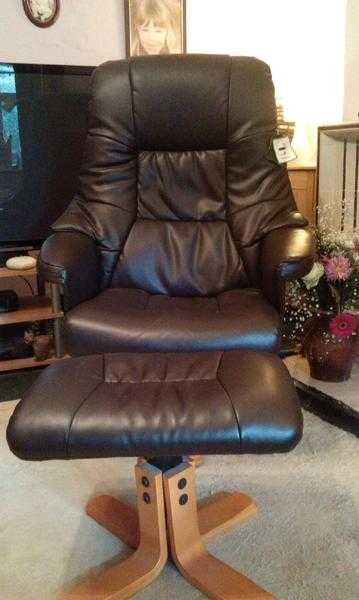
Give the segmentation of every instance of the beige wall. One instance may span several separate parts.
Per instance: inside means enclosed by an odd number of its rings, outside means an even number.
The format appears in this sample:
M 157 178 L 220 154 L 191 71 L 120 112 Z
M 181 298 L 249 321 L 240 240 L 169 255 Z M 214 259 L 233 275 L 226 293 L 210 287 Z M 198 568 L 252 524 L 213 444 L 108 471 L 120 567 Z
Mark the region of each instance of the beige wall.
M 125 57 L 123 0 L 61 0 L 61 15 L 53 26 L 44 29 L 34 26 L 27 18 L 22 8 L 22 0 L 0 0 L 0 61 L 34 63 L 85 65 L 97 65 L 107 60 Z
M 347 23 L 345 57 L 345 83 L 344 118 L 353 118 L 358 113 L 359 79 L 357 75 L 359 60 L 359 0 L 314 0 L 302 0 L 295 8 L 286 0 L 276 0 L 276 12 L 267 0 L 224 0 L 220 3 L 213 0 L 187 0 L 187 32 L 189 52 L 211 52 L 256 55 L 270 63 L 279 96 L 284 96 L 291 113 L 301 111 L 310 112 L 314 95 L 306 92 L 301 99 L 303 89 L 315 86 L 326 95 L 327 101 L 319 103 L 313 121 L 317 121 L 322 115 L 324 121 L 332 120 L 331 115 L 338 112 L 337 120 L 341 119 L 341 108 L 336 109 L 330 88 L 344 89 L 340 63 L 333 65 L 334 58 L 343 54 L 341 13 L 347 2 Z M 110 59 L 123 58 L 125 54 L 123 0 L 61 0 L 61 16 L 52 27 L 45 29 L 34 27 L 24 14 L 21 0 L 0 0 L 0 61 L 19 62 L 41 62 L 51 64 L 96 65 Z M 318 23 L 325 4 L 327 13 L 325 27 L 318 29 Z M 326 35 L 325 42 L 318 44 L 318 31 Z M 276 27 L 269 26 L 274 16 Z M 246 19 L 242 18 L 247 6 Z M 288 86 L 288 73 L 290 73 L 290 86 Z M 275 31 L 280 32 L 280 36 L 275 37 Z M 328 56 L 333 49 L 333 57 Z M 328 19 L 332 12 L 333 20 Z
M 346 44 L 345 53 L 345 75 L 344 100 L 343 119 L 346 121 L 358 121 L 359 105 L 359 0 L 347 0 Z
M 302 164 L 312 164 L 316 158 L 315 138 L 316 126 L 325 122 L 341 121 L 343 112 L 345 8 L 347 0 L 302 0 L 298 3 L 276 0 L 272 3 L 265 0 L 187 0 L 187 25 L 188 51 L 254 55 L 267 61 L 271 67 L 278 97 L 282 100 L 288 118 L 297 122 L 296 148 Z M 110 59 L 123 58 L 125 54 L 123 0 L 61 0 L 61 15 L 55 24 L 47 29 L 36 28 L 25 16 L 21 0 L 0 0 L 0 61 L 19 62 L 40 62 L 58 64 L 96 65 Z M 345 115 L 355 113 L 358 82 L 354 74 L 359 52 L 359 37 L 356 33 L 356 25 L 359 21 L 359 0 L 348 0 L 348 25 Z

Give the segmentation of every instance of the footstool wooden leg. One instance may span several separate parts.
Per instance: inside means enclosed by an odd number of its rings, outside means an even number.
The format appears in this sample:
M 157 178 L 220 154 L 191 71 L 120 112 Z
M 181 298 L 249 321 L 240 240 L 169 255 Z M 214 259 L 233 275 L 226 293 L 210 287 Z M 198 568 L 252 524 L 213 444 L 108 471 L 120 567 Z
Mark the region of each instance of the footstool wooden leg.
M 201 455 L 190 455 L 188 458 L 189 461 L 194 463 L 194 466 L 198 467 L 202 465 L 203 463 L 203 456 Z
M 234 528 L 257 514 L 257 505 L 251 497 L 238 492 L 231 493 L 222 492 L 198 503 L 198 518 L 200 534 L 204 540 Z M 100 495 L 91 499 L 86 506 L 86 511 L 89 516 L 131 548 L 136 549 L 139 543 L 138 514 L 136 508 L 120 499 L 107 495 Z
M 138 514 L 137 510 L 134 506 L 130 505 L 118 498 L 115 498 L 109 495 L 99 495 L 91 499 L 86 506 L 86 513 L 100 525 L 117 537 L 131 548 L 136 549 L 139 544 L 139 531 Z
M 120 600 L 132 597 L 137 592 L 153 581 L 160 573 L 166 563 L 168 557 L 163 489 L 162 472 L 151 465 L 139 465 L 135 467 L 138 498 L 138 506 L 140 541 L 138 549 L 127 559 L 113 566 L 105 568 L 96 575 L 88 577 L 81 583 L 73 588 L 71 592 L 65 596 L 63 600 Z
M 220 534 L 238 525 L 255 516 L 258 511 L 256 503 L 251 497 L 245 494 L 237 492 L 221 492 L 203 501 L 198 504 L 198 518 L 200 534 L 204 540 L 216 535 Z
M 237 492 L 221 492 L 198 503 L 198 518 L 200 534 L 204 540 L 224 532 L 244 522 L 257 514 L 257 506 L 254 500 L 245 494 Z M 124 543 L 135 550 L 139 546 L 138 512 L 135 507 L 118 498 L 107 495 L 99 495 L 91 499 L 86 506 L 86 513 L 103 527 L 117 537 Z
M 198 525 L 194 466 L 184 463 L 178 467 L 163 474 L 168 531 L 170 540 L 172 557 L 181 573 L 196 587 L 213 600 L 275 600 L 273 596 L 259 587 L 253 582 L 207 552 L 203 544 Z

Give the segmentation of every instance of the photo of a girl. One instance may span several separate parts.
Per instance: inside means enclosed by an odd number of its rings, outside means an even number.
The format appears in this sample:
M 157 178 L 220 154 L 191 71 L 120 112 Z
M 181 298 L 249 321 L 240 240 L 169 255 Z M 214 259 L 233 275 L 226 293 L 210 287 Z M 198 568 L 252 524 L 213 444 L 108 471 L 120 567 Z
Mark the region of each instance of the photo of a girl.
M 125 0 L 126 24 L 126 46 L 127 56 L 133 56 L 167 54 L 185 53 L 185 30 L 184 26 L 185 18 L 185 0 Z

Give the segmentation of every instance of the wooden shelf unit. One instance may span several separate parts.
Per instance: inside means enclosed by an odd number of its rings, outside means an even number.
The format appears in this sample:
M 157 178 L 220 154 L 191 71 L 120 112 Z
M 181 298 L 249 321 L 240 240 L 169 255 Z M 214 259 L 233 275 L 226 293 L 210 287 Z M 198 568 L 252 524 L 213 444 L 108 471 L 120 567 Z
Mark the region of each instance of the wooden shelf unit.
M 55 362 L 69 358 L 69 355 L 65 355 L 61 358 L 55 357 L 51 357 L 43 361 L 38 361 L 33 357 L 15 359 L 5 360 L 0 361 L 0 373 L 16 370 L 26 369 L 30 368 L 46 366 Z
M 359 138 L 359 121 L 355 122 L 349 122 L 332 125 L 323 125 L 318 128 L 318 138 L 322 132 L 327 136 L 333 139 L 338 140 L 350 142 L 356 142 Z
M 24 277 L 36 276 L 37 275 L 37 271 L 36 267 L 30 269 L 22 270 L 9 269 L 5 267 L 1 267 L 0 270 L 0 278 Z
M 299 212 L 305 217 L 306 217 L 311 225 L 315 225 L 315 193 L 316 171 L 316 167 L 306 167 L 302 166 L 294 167 L 288 166 L 288 173 L 292 188 Z
M 51 286 L 52 294 L 52 298 L 42 295 L 31 296 L 19 296 L 19 309 L 10 312 L 0 313 L 0 326 L 11 325 L 28 322 L 48 320 L 54 320 L 54 325 L 55 347 L 56 355 L 43 361 L 38 361 L 33 357 L 22 358 L 6 360 L 0 360 L 0 373 L 15 370 L 44 366 L 69 357 L 61 352 L 60 326 L 63 313 L 58 306 L 60 305 L 58 293 L 55 299 L 55 293 L 54 286 Z M 22 270 L 10 270 L 3 266 L 0 270 L 0 278 L 32 277 L 37 275 L 37 268 Z
M 54 312 L 52 306 L 52 302 L 50 298 L 43 296 L 25 296 L 23 297 L 19 297 L 19 309 L 15 311 L 0 313 L 0 325 L 6 325 L 26 322 L 31 321 L 49 320 L 50 319 L 60 318 L 63 316 L 63 312 Z

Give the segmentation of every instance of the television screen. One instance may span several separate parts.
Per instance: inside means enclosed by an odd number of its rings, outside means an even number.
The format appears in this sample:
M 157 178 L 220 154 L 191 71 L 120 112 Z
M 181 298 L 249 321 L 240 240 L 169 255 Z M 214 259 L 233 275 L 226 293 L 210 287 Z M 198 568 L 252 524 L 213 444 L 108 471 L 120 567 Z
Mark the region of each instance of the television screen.
M 76 189 L 87 127 L 87 111 L 90 89 L 90 78 L 94 67 L 83 67 L 11 64 L 0 63 L 0 246 L 30 242 L 35 246 L 49 235 L 51 225 L 69 204 Z

